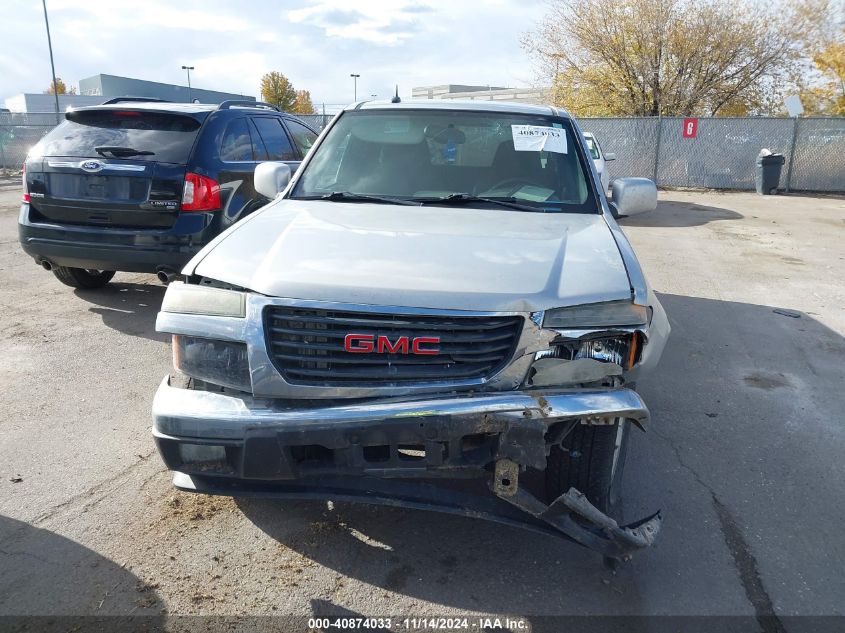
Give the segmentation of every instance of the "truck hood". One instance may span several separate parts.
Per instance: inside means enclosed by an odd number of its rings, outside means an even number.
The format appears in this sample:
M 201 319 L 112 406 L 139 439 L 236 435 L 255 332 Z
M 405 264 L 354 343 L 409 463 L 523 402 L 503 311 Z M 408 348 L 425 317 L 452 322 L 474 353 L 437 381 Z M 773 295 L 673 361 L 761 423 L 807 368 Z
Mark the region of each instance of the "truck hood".
M 343 303 L 486 311 L 530 311 L 609 300 L 631 299 L 631 287 L 618 247 L 604 218 L 597 214 L 545 214 L 489 208 L 410 206 L 281 199 L 236 225 L 202 250 L 185 270 L 270 296 Z

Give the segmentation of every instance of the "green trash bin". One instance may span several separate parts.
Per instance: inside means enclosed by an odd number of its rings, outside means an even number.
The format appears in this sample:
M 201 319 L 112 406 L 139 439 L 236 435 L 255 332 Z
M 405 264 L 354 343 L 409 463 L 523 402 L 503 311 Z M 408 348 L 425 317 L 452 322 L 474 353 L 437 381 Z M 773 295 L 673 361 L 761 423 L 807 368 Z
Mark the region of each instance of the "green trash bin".
M 755 177 L 756 193 L 763 195 L 773 195 L 777 193 L 782 169 L 785 162 L 784 154 L 772 153 L 767 150 L 763 150 L 758 156 L 756 162 L 756 172 Z

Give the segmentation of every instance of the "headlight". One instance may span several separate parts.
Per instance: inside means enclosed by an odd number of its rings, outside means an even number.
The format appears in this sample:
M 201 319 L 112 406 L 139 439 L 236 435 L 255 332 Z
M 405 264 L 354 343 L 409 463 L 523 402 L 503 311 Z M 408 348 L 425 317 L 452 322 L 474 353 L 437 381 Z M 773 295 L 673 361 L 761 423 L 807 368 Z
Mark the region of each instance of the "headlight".
M 178 281 L 169 285 L 162 302 L 161 310 L 165 312 L 210 315 L 214 316 L 245 317 L 246 311 L 245 293 L 232 290 L 195 285 L 189 285 Z
M 547 310 L 544 317 L 543 328 L 583 328 L 645 325 L 647 321 L 647 310 L 645 306 L 636 305 L 629 301 L 613 301 L 590 304 Z
M 555 344 L 552 348 L 535 353 L 535 360 L 546 358 L 556 358 L 570 361 L 585 358 L 616 364 L 626 369 L 630 369 L 639 359 L 642 345 L 639 333 L 633 333 L 620 336 L 614 336 L 585 339 L 565 340 Z
M 250 392 L 251 384 L 246 344 L 179 335 L 173 335 L 173 363 L 176 370 L 194 378 L 217 385 Z

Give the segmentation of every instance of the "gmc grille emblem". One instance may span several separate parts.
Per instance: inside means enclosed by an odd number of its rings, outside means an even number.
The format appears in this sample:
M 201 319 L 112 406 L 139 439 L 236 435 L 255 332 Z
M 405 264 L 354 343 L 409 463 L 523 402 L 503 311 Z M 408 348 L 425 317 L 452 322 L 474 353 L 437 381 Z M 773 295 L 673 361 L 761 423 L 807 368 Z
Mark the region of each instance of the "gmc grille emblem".
M 440 337 L 418 337 L 400 336 L 392 342 L 387 335 L 353 334 L 345 335 L 344 342 L 344 350 L 351 353 L 390 353 L 394 354 L 435 355 L 440 353 L 439 347 Z

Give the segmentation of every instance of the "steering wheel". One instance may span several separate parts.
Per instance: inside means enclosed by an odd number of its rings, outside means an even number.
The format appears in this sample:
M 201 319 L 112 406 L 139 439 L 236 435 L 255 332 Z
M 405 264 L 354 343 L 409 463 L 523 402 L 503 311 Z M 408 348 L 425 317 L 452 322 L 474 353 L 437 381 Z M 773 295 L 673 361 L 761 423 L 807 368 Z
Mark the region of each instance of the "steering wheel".
M 507 189 L 507 193 L 505 197 L 511 197 L 520 187 L 528 185 L 529 186 L 534 186 L 541 187 L 545 189 L 549 189 L 546 186 L 523 178 L 515 177 L 505 179 L 486 189 L 485 191 L 494 191 L 507 186 L 511 187 Z

